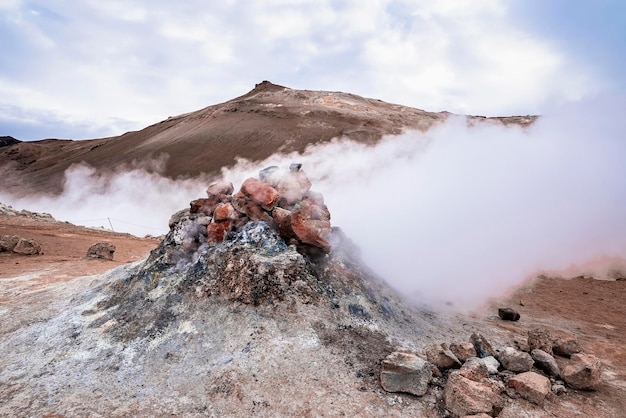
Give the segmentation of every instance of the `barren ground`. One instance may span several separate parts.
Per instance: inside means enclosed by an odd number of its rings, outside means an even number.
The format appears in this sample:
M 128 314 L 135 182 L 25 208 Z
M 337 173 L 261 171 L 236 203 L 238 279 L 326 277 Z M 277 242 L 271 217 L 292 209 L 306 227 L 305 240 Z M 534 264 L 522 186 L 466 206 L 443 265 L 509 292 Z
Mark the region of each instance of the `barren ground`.
M 623 302 L 626 291 L 626 281 L 608 281 L 589 278 L 558 279 L 554 278 L 540 278 L 531 283 L 526 283 L 510 295 L 492 303 L 476 316 L 476 320 L 497 332 L 507 332 L 524 339 L 527 331 L 538 326 L 548 327 L 553 333 L 564 332 L 577 336 L 585 351 L 599 357 L 605 366 L 602 383 L 597 392 L 577 392 L 570 389 L 570 400 L 583 416 L 593 416 L 593 412 L 598 405 L 609 405 L 616 410 L 626 411 L 626 349 L 626 307 Z M 44 254 L 37 256 L 24 256 L 8 253 L 0 253 L 0 314 L 12 301 L 12 295 L 18 296 L 24 293 L 33 294 L 52 283 L 69 282 L 79 277 L 101 273 L 122 264 L 142 259 L 158 244 L 158 239 L 138 238 L 131 235 L 79 227 L 65 223 L 48 221 L 19 216 L 0 216 L 0 234 L 9 234 L 37 240 L 42 246 Z M 88 247 L 94 243 L 103 241 L 112 242 L 117 248 L 113 261 L 91 260 L 84 258 Z M 497 316 L 497 306 L 511 306 L 522 314 L 520 322 L 503 322 Z M 5 323 L 4 330 L 29 321 L 38 310 L 45 310 L 47 306 L 25 306 L 21 312 L 29 312 L 28 318 L 11 318 L 12 326 Z M 546 408 L 547 416 L 562 416 L 558 409 L 551 411 L 550 402 Z M 38 298 L 26 298 L 29 303 L 37 304 Z

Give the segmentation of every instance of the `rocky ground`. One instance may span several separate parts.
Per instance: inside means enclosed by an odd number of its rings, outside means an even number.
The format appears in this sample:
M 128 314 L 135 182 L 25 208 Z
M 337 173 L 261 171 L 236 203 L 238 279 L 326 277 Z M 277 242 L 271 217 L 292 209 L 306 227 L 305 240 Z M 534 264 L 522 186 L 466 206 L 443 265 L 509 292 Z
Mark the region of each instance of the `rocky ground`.
M 394 350 L 403 349 L 415 353 L 439 343 L 467 342 L 473 333 L 482 333 L 496 349 L 524 346 L 529 331 L 543 326 L 555 336 L 565 333 L 576 337 L 584 352 L 594 354 L 602 364 L 601 381 L 594 392 L 568 388 L 560 396 L 550 391 L 540 407 L 508 389 L 499 398 L 502 404 L 489 413 L 503 417 L 616 417 L 626 410 L 626 376 L 624 291 L 626 280 L 602 281 L 591 278 L 562 279 L 543 277 L 526 284 L 472 316 L 439 313 L 407 307 L 350 256 L 334 250 L 325 263 L 310 263 L 292 246 L 285 246 L 276 235 L 252 222 L 218 250 L 192 250 L 188 264 L 174 263 L 161 241 L 79 227 L 31 213 L 17 213 L 5 209 L 0 217 L 0 235 L 13 235 L 37 241 L 44 254 L 28 256 L 9 252 L 0 252 L 0 416 L 447 416 L 441 388 L 432 383 L 424 396 L 387 392 L 380 385 L 381 362 Z M 86 259 L 87 250 L 94 243 L 107 241 L 116 246 L 113 260 Z M 510 306 L 522 315 L 518 322 L 503 321 L 498 317 L 497 307 Z M 259 288 L 245 288 L 249 275 L 281 279 Z M 217 286 L 211 279 L 215 274 L 228 278 L 226 287 Z M 216 272 L 197 270 L 206 265 L 223 266 Z M 562 371 L 569 360 L 555 356 Z

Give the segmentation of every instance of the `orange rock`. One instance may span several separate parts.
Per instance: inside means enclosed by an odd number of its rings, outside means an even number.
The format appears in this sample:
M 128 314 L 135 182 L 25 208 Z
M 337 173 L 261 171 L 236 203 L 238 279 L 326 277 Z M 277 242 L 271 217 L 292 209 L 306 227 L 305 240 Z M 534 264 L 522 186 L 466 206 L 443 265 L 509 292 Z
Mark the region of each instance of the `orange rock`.
M 239 216 L 238 212 L 234 208 L 232 204 L 227 202 L 225 202 L 217 205 L 214 211 L 213 215 L 213 219 L 217 222 L 229 220 L 236 220 Z
M 242 183 L 241 192 L 251 199 L 254 202 L 260 206 L 265 210 L 270 211 L 276 206 L 280 197 L 279 192 L 269 185 L 255 178 L 249 178 Z
M 326 252 L 330 251 L 330 245 L 326 239 L 331 231 L 331 225 L 329 219 L 312 219 L 312 213 L 318 214 L 323 212 L 315 202 L 305 199 L 298 205 L 291 215 L 291 223 L 292 229 L 297 238 L 300 242 L 320 248 Z
M 263 210 L 264 209 L 241 192 L 237 192 L 233 197 L 231 203 L 234 208 L 239 212 L 243 214 L 252 220 L 257 221 L 263 221 L 267 223 L 272 226 L 276 225 L 273 219 L 268 213 Z
M 230 231 L 231 225 L 231 221 L 227 221 L 219 222 L 213 222 L 207 226 L 207 241 L 212 244 L 222 242 L 226 236 L 226 234 Z

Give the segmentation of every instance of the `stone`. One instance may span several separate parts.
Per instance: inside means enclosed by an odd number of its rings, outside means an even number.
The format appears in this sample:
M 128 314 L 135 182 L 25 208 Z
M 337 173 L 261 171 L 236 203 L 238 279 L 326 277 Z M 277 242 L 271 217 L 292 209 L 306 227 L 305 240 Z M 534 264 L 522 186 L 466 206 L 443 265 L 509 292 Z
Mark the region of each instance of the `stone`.
M 466 415 L 462 418 L 492 418 L 491 416 L 485 413 L 482 413 L 478 414 Z
M 530 354 L 516 349 L 512 347 L 506 347 L 498 354 L 498 359 L 501 365 L 507 370 L 515 372 L 526 372 L 531 370 L 534 364 L 534 361 Z
M 472 357 L 477 357 L 476 351 L 472 343 L 469 342 L 465 343 L 454 343 L 450 344 L 450 351 L 463 363 L 468 359 Z
M 486 363 L 481 359 L 476 357 L 472 357 L 467 359 L 460 369 L 460 374 L 466 378 L 474 381 L 478 382 L 485 378 L 489 377 L 489 372 Z
M 551 391 L 551 384 L 549 379 L 537 373 L 529 371 L 517 375 L 510 378 L 508 382 L 508 387 L 512 388 L 523 398 L 540 406 L 542 406 L 546 397 Z
M 0 235 L 0 252 L 9 252 L 13 251 L 20 239 L 20 237 L 19 236 L 11 235 Z
M 567 335 L 562 335 L 557 338 L 553 340 L 552 347 L 553 353 L 560 356 L 565 357 L 570 357 L 574 354 L 579 353 L 583 351 L 581 346 L 575 336 Z
M 20 238 L 15 246 L 12 251 L 15 253 L 23 255 L 38 255 L 42 253 L 42 250 L 40 244 L 33 240 L 24 238 Z
M 298 170 L 296 171 L 291 171 L 282 176 L 278 182 L 276 188 L 280 195 L 280 200 L 279 205 L 284 208 L 290 209 L 297 203 L 304 199 L 310 190 L 312 184 L 304 172 Z
M 329 219 L 330 215 L 326 216 L 323 208 L 320 208 L 318 204 L 308 199 L 305 199 L 297 205 L 291 216 L 291 223 L 293 232 L 299 241 L 304 244 L 319 248 L 326 252 L 330 252 L 330 245 L 327 239 L 331 231 L 331 227 Z M 321 216 L 328 219 L 319 219 Z
M 565 381 L 568 385 L 576 389 L 585 390 L 595 390 L 600 382 L 601 374 L 601 366 L 600 362 L 595 356 L 581 353 L 576 353 L 571 356 L 570 362 L 564 369 L 562 374 Z
M 485 413 L 489 414 L 493 413 L 494 409 L 503 405 L 503 400 L 500 395 L 501 389 L 498 385 L 488 379 L 484 379 L 478 382 L 471 380 L 461 375 L 460 371 L 453 371 L 450 375 L 444 389 L 444 401 L 446 409 L 454 416 L 458 417 L 468 415 L 473 415 L 481 413 Z
M 278 226 L 278 231 L 280 236 L 288 243 L 291 239 L 297 238 L 293 230 L 291 222 L 291 211 L 280 207 L 277 207 L 273 210 L 272 215 L 273 219 L 275 220 Z
M 202 198 L 194 200 L 190 203 L 190 207 L 189 212 L 192 214 L 197 213 L 201 213 L 211 217 L 216 207 L 220 202 L 219 196 L 212 196 L 208 198 Z
M 223 195 L 232 195 L 234 188 L 233 184 L 230 182 L 221 181 L 210 184 L 206 190 L 207 196 L 210 198 L 214 196 L 218 196 L 219 197 Z
M 427 392 L 429 383 L 432 377 L 431 365 L 426 361 L 415 354 L 406 352 L 397 352 L 390 353 L 382 362 L 382 366 L 380 376 L 381 385 L 386 392 L 403 392 L 410 393 L 417 396 L 422 396 Z
M 113 260 L 114 254 L 116 247 L 112 243 L 106 242 L 99 242 L 91 245 L 87 251 L 86 257 L 89 258 L 102 259 L 109 260 Z
M 241 186 L 241 192 L 266 211 L 271 211 L 276 205 L 280 197 L 279 192 L 273 187 L 255 178 L 247 178 Z
M 239 212 L 243 214 L 249 218 L 254 221 L 262 221 L 267 223 L 268 225 L 273 226 L 275 225 L 274 219 L 260 206 L 249 198 L 241 192 L 237 192 L 233 197 L 231 203 L 234 208 Z
M 229 220 L 235 220 L 239 218 L 239 214 L 234 208 L 232 204 L 228 202 L 224 202 L 217 205 L 213 213 L 213 219 L 217 222 Z
M 481 359 L 483 361 L 487 368 L 489 374 L 497 374 L 500 367 L 500 364 L 497 359 L 493 356 L 488 356 Z
M 478 357 L 483 358 L 489 356 L 494 356 L 494 358 L 496 354 L 491 345 L 486 339 L 486 338 L 479 333 L 473 333 L 470 338 L 470 341 L 474 347 Z
M 179 222 L 185 218 L 189 217 L 190 213 L 190 209 L 184 209 L 178 211 L 171 216 L 168 222 L 168 225 L 171 231 Z
M 530 351 L 537 349 L 541 350 L 549 354 L 552 354 L 552 339 L 550 333 L 547 329 L 543 328 L 538 328 L 528 331 L 528 343 Z
M 549 375 L 556 378 L 560 378 L 561 374 L 560 369 L 554 357 L 542 350 L 536 349 L 531 351 L 531 356 L 535 362 L 535 366 Z
M 231 221 L 224 221 L 220 222 L 213 222 L 207 226 L 207 242 L 211 244 L 219 243 L 223 241 L 231 228 Z
M 263 169 L 259 171 L 259 178 L 262 182 L 267 184 L 275 188 L 278 184 L 279 181 L 282 176 L 281 169 L 277 166 L 271 166 Z
M 567 391 L 566 387 L 562 384 L 560 384 L 556 383 L 552 385 L 551 389 L 554 394 L 558 396 L 559 396 L 568 392 Z
M 459 368 L 462 364 L 459 360 L 448 347 L 446 344 L 433 344 L 428 347 L 423 351 L 428 361 L 433 364 L 441 370 L 445 370 L 453 368 Z
M 510 321 L 518 321 L 520 318 L 520 314 L 516 311 L 510 308 L 500 308 L 499 307 L 498 312 L 499 317 L 503 320 Z

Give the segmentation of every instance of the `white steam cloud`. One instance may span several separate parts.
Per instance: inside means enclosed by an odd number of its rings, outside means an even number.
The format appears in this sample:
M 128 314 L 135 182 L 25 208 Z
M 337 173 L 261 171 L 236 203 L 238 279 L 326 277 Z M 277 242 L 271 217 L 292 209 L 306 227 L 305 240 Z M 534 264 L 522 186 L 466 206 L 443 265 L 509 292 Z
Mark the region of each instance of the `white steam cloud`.
M 543 117 L 528 129 L 486 123 L 468 127 L 465 118 L 454 118 L 426 132 L 413 132 L 387 138 L 374 147 L 341 140 L 310 148 L 302 155 L 276 155 L 260 163 L 241 161 L 234 167 L 223 169 L 223 177 L 237 186 L 247 177 L 256 175 L 259 169 L 272 165 L 286 166 L 292 162 L 300 162 L 313 183 L 313 189 L 324 194 L 334 226 L 340 226 L 361 249 L 364 261 L 405 296 L 430 304 L 447 303 L 461 310 L 473 308 L 541 271 L 565 271 L 584 273 L 594 262 L 605 269 L 624 268 L 626 256 L 626 176 L 624 172 L 626 122 L 618 114 L 626 103 L 621 100 L 600 100 L 564 109 L 558 114 Z M 170 215 L 193 199 L 204 195 L 205 181 L 172 181 L 137 170 L 115 176 L 107 180 L 106 187 L 90 184 L 98 180 L 94 173 L 83 167 L 68 173 L 68 187 L 59 199 L 18 201 L 34 210 L 46 210 L 61 219 L 78 220 L 77 208 L 82 208 L 81 216 L 134 220 L 137 225 L 166 227 Z M 119 225 L 121 229 L 145 235 L 145 230 L 131 229 L 132 225 Z M 17 203 L 8 196 L 0 196 L 4 203 Z

